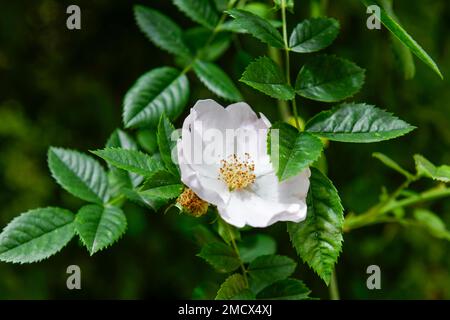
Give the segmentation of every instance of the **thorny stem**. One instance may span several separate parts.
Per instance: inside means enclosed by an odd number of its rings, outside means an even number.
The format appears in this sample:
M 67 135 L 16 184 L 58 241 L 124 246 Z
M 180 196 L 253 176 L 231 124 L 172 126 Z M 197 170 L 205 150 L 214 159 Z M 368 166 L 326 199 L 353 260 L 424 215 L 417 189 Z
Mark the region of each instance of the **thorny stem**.
M 290 51 L 288 43 L 287 33 L 286 10 L 286 0 L 282 0 L 281 4 L 282 22 L 283 36 L 285 55 L 285 69 L 287 84 L 291 86 L 290 67 L 290 56 L 289 51 Z M 298 130 L 301 130 L 298 118 L 298 114 L 296 102 L 296 98 L 295 95 L 292 101 L 292 107 L 294 116 L 295 124 Z
M 245 283 L 248 288 L 248 284 L 249 286 L 247 275 L 247 271 L 241 259 L 238 247 L 237 246 L 232 233 L 228 224 L 229 223 L 223 223 L 226 225 L 227 231 L 229 235 L 232 246 L 239 261 L 242 271 Z

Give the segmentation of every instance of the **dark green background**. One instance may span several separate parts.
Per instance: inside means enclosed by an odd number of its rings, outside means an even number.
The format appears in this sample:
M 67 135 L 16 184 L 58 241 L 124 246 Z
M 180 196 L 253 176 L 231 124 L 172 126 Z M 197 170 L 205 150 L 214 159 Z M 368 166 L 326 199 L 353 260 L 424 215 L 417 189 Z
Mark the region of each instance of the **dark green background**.
M 173 58 L 150 44 L 135 25 L 132 12 L 133 1 L 72 1 L 37 0 L 33 1 L 0 1 L 0 227 L 4 226 L 14 217 L 28 209 L 52 205 L 65 207 L 76 211 L 82 203 L 58 187 L 49 174 L 46 163 L 46 151 L 51 144 L 86 151 L 102 147 L 110 133 L 121 124 L 121 106 L 123 96 L 139 75 L 158 66 L 174 65 Z M 387 154 L 407 168 L 413 169 L 412 155 L 420 152 L 436 163 L 450 163 L 450 101 L 449 80 L 442 81 L 420 61 L 416 60 L 417 74 L 413 80 L 404 80 L 386 31 L 369 31 L 365 26 L 367 14 L 358 0 L 332 0 L 326 11 L 341 22 L 341 33 L 334 45 L 325 51 L 353 60 L 366 70 L 366 85 L 353 100 L 371 103 L 393 112 L 419 129 L 405 137 L 383 143 L 366 145 L 333 143 L 327 151 L 329 174 L 339 191 L 346 209 L 361 212 L 376 201 L 382 185 L 391 190 L 402 182 L 401 177 L 385 168 L 371 156 L 371 152 L 379 151 Z M 199 250 L 191 239 L 189 226 L 197 221 L 169 214 L 162 215 L 127 204 L 128 232 L 117 244 L 93 257 L 75 240 L 59 254 L 43 262 L 30 265 L 11 265 L 0 262 L 0 298 L 190 298 L 198 283 L 217 285 L 223 279 L 195 255 Z M 421 230 L 402 228 L 396 224 L 366 228 L 344 235 L 344 250 L 337 267 L 339 286 L 343 298 L 420 298 L 431 299 L 450 298 L 450 244 L 433 238 Z M 447 0 L 395 0 L 396 12 L 406 28 L 436 60 L 447 79 L 450 68 L 450 4 Z M 278 118 L 276 102 L 240 84 L 244 97 L 254 108 L 267 114 L 272 121 Z M 301 263 L 295 275 L 304 280 L 316 297 L 328 298 L 327 289 L 317 276 Z M 168 1 L 147 0 L 139 2 L 159 9 L 185 28 L 194 25 Z M 233 46 L 219 62 L 236 81 L 242 69 L 242 59 L 237 59 L 236 50 Z M 66 6 L 78 3 L 82 12 L 82 30 L 70 32 L 66 27 Z M 382 273 L 382 291 L 369 291 L 366 287 L 366 267 L 372 264 L 380 265 Z M 66 267 L 72 264 L 80 265 L 82 272 L 82 291 L 66 290 Z M 284 224 L 278 224 L 267 230 L 277 237 L 279 252 L 296 257 L 290 246 Z M 249 37 L 240 36 L 240 46 L 252 56 L 264 54 L 265 47 Z M 301 99 L 300 114 L 306 118 L 330 106 Z M 445 199 L 428 206 L 450 225 L 450 199 Z M 296 1 L 296 15 L 289 15 L 289 26 L 309 16 L 309 1 Z M 191 106 L 197 99 L 213 97 L 191 74 Z M 309 55 L 295 55 L 293 70 L 297 70 Z M 415 185 L 419 190 L 431 185 L 425 181 Z

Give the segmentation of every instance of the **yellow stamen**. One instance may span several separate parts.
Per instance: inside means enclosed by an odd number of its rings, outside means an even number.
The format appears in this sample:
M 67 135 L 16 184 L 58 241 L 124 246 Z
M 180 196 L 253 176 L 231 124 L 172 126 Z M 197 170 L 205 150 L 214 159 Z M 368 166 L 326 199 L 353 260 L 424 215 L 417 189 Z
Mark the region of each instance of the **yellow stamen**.
M 187 213 L 195 217 L 200 217 L 207 213 L 208 207 L 208 203 L 201 199 L 190 189 L 186 188 L 180 196 L 178 197 L 177 202 L 183 209 Z
M 255 167 L 254 162 L 250 160 L 250 155 L 247 153 L 245 153 L 244 158 L 240 159 L 236 154 L 229 156 L 227 160 L 221 160 L 221 167 L 219 170 L 219 177 L 218 179 L 226 183 L 230 191 L 239 190 L 245 188 L 254 183 L 256 177 L 254 173 Z

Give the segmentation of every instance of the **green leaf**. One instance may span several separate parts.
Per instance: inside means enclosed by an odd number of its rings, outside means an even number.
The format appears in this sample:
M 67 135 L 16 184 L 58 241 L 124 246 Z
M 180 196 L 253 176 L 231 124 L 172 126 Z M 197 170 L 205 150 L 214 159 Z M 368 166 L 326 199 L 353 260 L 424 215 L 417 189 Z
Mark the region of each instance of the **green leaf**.
M 75 233 L 74 222 L 75 215 L 68 210 L 52 207 L 31 210 L 15 218 L 5 227 L 0 235 L 0 260 L 5 262 L 20 263 L 31 263 L 41 261 L 58 252 L 71 240 Z
M 148 38 L 152 42 L 158 47 L 174 55 L 186 56 L 190 56 L 190 52 L 183 40 L 182 31 L 178 25 L 166 16 L 157 11 L 141 5 L 134 5 L 134 13 L 137 24 L 141 30 Z
M 217 242 L 207 244 L 202 247 L 201 251 L 198 255 L 216 269 L 217 271 L 226 273 L 231 272 L 239 268 L 240 264 L 239 259 L 231 248 L 223 243 Z
M 416 221 L 420 223 L 420 225 L 426 229 L 432 235 L 437 238 L 442 239 L 450 240 L 450 233 L 447 229 L 444 223 L 439 216 L 428 210 L 424 209 L 416 209 L 414 212 L 414 217 Z
M 233 241 L 236 241 L 241 239 L 241 235 L 239 229 L 231 225 L 230 225 L 222 219 L 219 218 L 217 221 L 217 232 L 222 239 L 229 245 L 231 245 Z
M 416 154 L 414 158 L 418 175 L 426 177 L 447 183 L 450 182 L 450 166 L 446 165 L 442 165 L 438 167 L 436 166 L 424 157 L 422 155 Z
M 110 189 L 113 189 L 112 194 L 117 194 L 122 187 L 126 187 L 130 188 L 138 186 L 143 180 L 142 176 L 136 174 L 131 172 L 127 172 L 123 170 L 115 168 L 110 165 L 109 180 L 109 185 Z M 128 134 L 122 130 L 116 129 L 111 135 L 106 143 L 106 147 L 111 148 L 120 148 L 134 150 L 138 150 L 138 146 L 132 137 Z
M 220 25 L 219 30 L 221 31 L 225 31 L 233 33 L 247 34 L 248 33 L 246 29 L 243 29 L 239 23 L 234 20 L 229 20 Z
M 413 175 L 403 168 L 393 160 L 387 156 L 381 153 L 376 152 L 371 155 L 379 160 L 388 167 L 392 169 L 405 176 L 406 178 L 411 179 L 413 178 Z
M 282 72 L 278 65 L 272 60 L 269 57 L 263 56 L 250 63 L 247 67 L 240 80 L 240 81 L 245 83 L 251 87 L 264 93 L 274 98 L 282 100 L 292 100 L 295 96 L 294 89 L 289 85 L 288 85 Z
M 334 266 L 341 251 L 343 238 L 342 233 L 344 220 L 343 213 L 343 208 L 337 191 L 330 180 L 317 169 L 311 167 L 310 187 L 307 199 L 307 216 L 305 221 L 298 223 L 288 223 L 288 230 L 290 237 L 292 243 L 300 257 L 324 280 L 327 285 L 329 284 Z
M 139 151 L 119 148 L 105 148 L 105 149 L 93 151 L 92 152 L 106 161 L 110 164 L 118 168 L 145 176 L 149 176 L 153 175 L 157 171 L 163 170 L 162 164 L 150 156 Z
M 225 281 L 221 286 L 214 300 L 239 300 L 243 296 L 248 297 L 248 289 L 244 277 L 240 274 L 233 274 L 225 280 Z
M 374 106 L 361 103 L 357 104 L 353 103 L 344 103 L 330 110 L 321 112 L 308 121 L 305 128 L 306 131 L 334 141 L 360 143 L 366 143 L 383 141 L 399 137 L 412 131 L 415 127 L 412 126 L 389 113 Z
M 234 296 L 233 296 L 232 300 L 254 300 L 256 299 L 254 293 L 249 289 L 244 289 L 244 290 L 240 292 Z
M 295 89 L 298 94 L 306 98 L 318 101 L 327 102 L 334 102 L 342 100 L 352 96 L 358 92 L 364 84 L 365 74 L 365 70 L 361 68 L 352 62 L 338 57 L 325 55 L 315 57 L 302 67 L 297 77 Z
M 155 129 L 142 129 L 137 131 L 137 135 L 136 137 L 139 144 L 141 148 L 145 151 L 150 154 L 154 154 L 158 151 L 157 134 L 157 130 Z
M 424 49 L 410 36 L 402 26 L 393 19 L 376 1 L 370 0 L 361 0 L 366 6 L 377 5 L 380 9 L 380 17 L 381 21 L 385 27 L 407 47 L 411 50 L 411 52 L 419 58 L 442 78 L 443 78 L 442 74 L 439 69 L 437 65 Z
M 194 21 L 202 25 L 211 29 L 215 28 L 219 21 L 219 15 L 215 5 L 213 1 L 209 0 L 173 0 L 174 4 L 190 18 Z
M 336 19 L 330 18 L 316 18 L 314 19 L 304 20 L 295 27 L 290 37 L 289 45 L 291 51 L 302 53 L 309 53 L 321 50 L 329 46 L 336 38 L 339 32 L 340 25 Z
M 261 17 L 247 11 L 236 9 L 232 9 L 227 12 L 235 19 L 235 24 L 261 41 L 273 47 L 280 48 L 284 48 L 284 44 L 283 39 L 281 35 L 277 29 L 270 24 L 270 22 Z
M 245 263 L 249 263 L 261 256 L 267 255 L 271 255 L 275 254 L 276 250 L 276 244 L 275 240 L 271 237 L 267 235 L 263 234 L 257 234 L 244 237 L 242 243 L 241 241 L 238 245 L 241 260 Z
M 156 211 L 166 204 L 171 200 L 176 198 L 180 195 L 184 188 L 182 184 L 174 184 L 172 185 L 168 185 L 155 187 L 147 190 L 138 192 L 139 195 L 143 202 L 144 202 L 151 207 Z
M 243 10 L 249 12 L 250 12 L 263 18 L 268 19 L 275 16 L 273 11 L 273 7 L 269 3 L 257 2 L 255 1 L 253 2 L 246 3 L 242 6 L 237 6 L 239 7 Z
M 188 229 L 188 234 L 194 241 L 198 246 L 202 246 L 209 243 L 215 242 L 219 242 L 221 241 L 213 231 L 208 227 L 204 225 L 200 224 L 197 224 L 193 226 L 194 227 Z
M 176 119 L 181 113 L 187 104 L 189 97 L 189 83 L 186 75 L 182 73 L 178 70 L 170 67 L 162 67 L 150 71 L 141 76 L 127 93 L 124 100 L 123 107 L 123 121 L 126 128 L 148 126 L 156 126 L 162 113 L 164 113 L 172 120 Z
M 248 34 L 249 32 L 245 29 L 242 28 L 240 23 L 235 20 L 230 20 L 225 22 L 219 27 L 219 31 L 228 31 L 233 33 Z M 281 27 L 282 26 L 282 22 L 278 20 L 268 19 L 264 17 L 261 17 L 264 19 L 273 27 L 276 29 Z M 246 7 L 244 11 L 249 11 Z
M 295 261 L 288 257 L 279 255 L 265 255 L 257 258 L 250 263 L 248 267 L 248 273 L 251 280 L 250 285 L 253 292 L 257 292 L 279 280 L 282 280 L 287 278 L 294 272 L 297 265 Z
M 295 128 L 289 124 L 278 122 L 271 126 L 268 138 L 268 153 L 270 156 L 272 164 L 280 181 L 296 176 L 318 159 L 323 149 L 323 145 L 320 139 L 309 133 L 305 132 L 300 132 Z
M 220 11 L 225 11 L 228 6 L 228 0 L 214 0 L 214 2 L 216 6 L 216 8 Z
M 391 39 L 393 51 L 397 58 L 403 71 L 405 79 L 412 79 L 415 74 L 415 64 L 413 56 L 410 49 L 404 45 L 397 37 L 391 34 Z M 399 23 L 398 19 L 395 14 L 393 8 L 393 0 L 382 0 L 382 4 L 388 15 L 398 23 Z
M 239 101 L 243 99 L 239 91 L 227 74 L 218 66 L 214 63 L 197 60 L 193 65 L 193 69 L 195 73 L 200 80 L 207 88 L 220 97 L 232 101 Z
M 157 140 L 161 158 L 165 166 L 169 172 L 176 176 L 179 176 L 179 170 L 172 158 L 177 156 L 175 151 L 176 149 L 176 132 L 174 127 L 168 118 L 163 114 L 160 119 L 159 126 L 158 124 Z
M 109 207 L 104 207 L 97 205 L 87 205 L 80 209 L 76 216 L 75 223 L 76 230 L 85 245 L 90 253 L 92 255 L 116 242 L 124 233 L 126 229 L 127 223 L 126 217 L 120 208 L 108 206 Z
M 94 159 L 86 155 L 73 150 L 51 147 L 48 151 L 48 164 L 53 177 L 65 190 L 77 197 L 89 202 L 99 203 L 100 204 L 108 200 L 108 178 L 102 166 Z
M 310 298 L 309 295 L 311 292 L 302 281 L 295 279 L 285 279 L 276 282 L 264 289 L 257 295 L 257 299 L 270 300 L 306 300 Z
M 151 207 L 156 211 L 173 199 L 178 197 L 182 192 L 184 187 L 180 182 L 179 178 L 166 171 L 160 170 L 150 176 L 145 183 L 140 191 L 128 190 L 125 195 L 131 200 L 144 204 Z
M 133 188 L 130 181 L 129 175 L 130 173 L 124 170 L 119 169 L 115 168 L 111 168 L 108 172 L 108 176 L 109 190 L 108 190 L 111 196 L 111 198 L 116 200 L 119 206 L 123 203 L 122 198 L 122 193 L 123 189 L 129 188 Z M 116 199 L 116 198 L 120 197 L 120 199 Z M 142 178 L 141 176 L 138 177 Z
M 112 147 L 127 149 L 136 150 L 139 148 L 134 140 L 129 134 L 124 131 L 120 129 L 116 129 L 111 135 L 107 141 L 106 146 L 107 147 L 114 148 Z
M 148 177 L 146 181 L 142 187 L 142 190 L 145 190 L 161 186 L 165 186 L 172 185 L 180 183 L 180 179 L 179 177 L 174 175 L 167 171 L 163 170 L 161 170 L 157 171 Z
M 184 36 L 186 42 L 189 46 L 194 55 L 198 56 L 199 59 L 205 61 L 212 61 L 216 60 L 224 54 L 224 53 L 229 47 L 231 43 L 231 37 L 229 33 L 223 32 L 217 33 L 212 40 L 212 31 L 207 29 L 203 27 L 195 27 L 189 29 L 185 31 Z M 189 61 L 186 63 L 190 63 Z

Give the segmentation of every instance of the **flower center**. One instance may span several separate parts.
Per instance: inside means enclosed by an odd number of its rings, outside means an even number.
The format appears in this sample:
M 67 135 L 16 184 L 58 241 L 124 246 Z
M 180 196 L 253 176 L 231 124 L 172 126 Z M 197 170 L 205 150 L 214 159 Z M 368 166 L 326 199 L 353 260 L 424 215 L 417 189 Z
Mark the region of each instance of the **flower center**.
M 208 207 L 208 203 L 199 198 L 190 188 L 186 188 L 178 198 L 177 203 L 188 213 L 196 217 L 199 217 L 207 213 Z
M 247 152 L 242 159 L 235 154 L 230 156 L 225 160 L 221 160 L 221 166 L 219 170 L 219 179 L 226 183 L 230 191 L 237 190 L 245 188 L 255 182 L 256 177 L 254 173 L 255 167 L 254 162 L 250 160 L 250 156 Z

